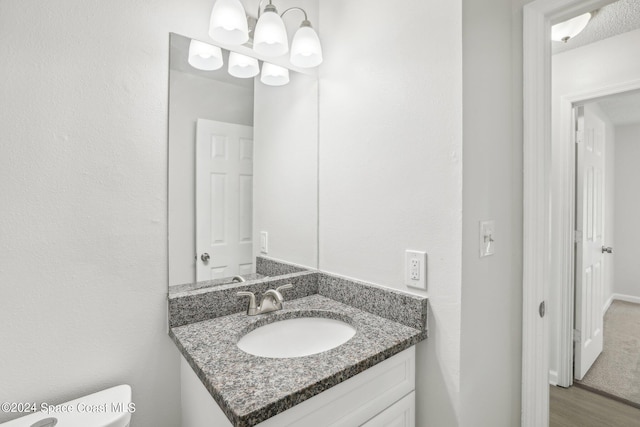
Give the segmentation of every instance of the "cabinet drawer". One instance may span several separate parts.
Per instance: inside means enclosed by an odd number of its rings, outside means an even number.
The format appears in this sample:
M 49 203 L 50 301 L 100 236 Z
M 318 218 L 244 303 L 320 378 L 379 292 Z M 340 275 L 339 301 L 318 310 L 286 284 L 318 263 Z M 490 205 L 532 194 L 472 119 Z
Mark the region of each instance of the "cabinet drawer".
M 412 392 L 364 424 L 361 427 L 415 427 L 415 392 Z

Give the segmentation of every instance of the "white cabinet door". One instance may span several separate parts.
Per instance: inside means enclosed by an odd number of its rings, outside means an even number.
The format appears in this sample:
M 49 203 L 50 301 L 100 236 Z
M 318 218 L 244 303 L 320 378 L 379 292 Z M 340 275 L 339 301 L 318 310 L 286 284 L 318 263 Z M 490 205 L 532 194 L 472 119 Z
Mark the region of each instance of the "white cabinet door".
M 576 343 L 574 373 L 576 379 L 581 380 L 603 349 L 603 284 L 604 276 L 603 267 L 604 161 L 605 123 L 582 106 L 576 109 L 577 127 L 576 226 L 580 238 L 576 245 L 575 329 L 579 332 L 579 339 Z
M 201 281 L 253 273 L 253 244 L 252 240 L 253 214 L 253 128 L 248 126 L 198 119 L 196 136 L 196 254 L 196 280 Z

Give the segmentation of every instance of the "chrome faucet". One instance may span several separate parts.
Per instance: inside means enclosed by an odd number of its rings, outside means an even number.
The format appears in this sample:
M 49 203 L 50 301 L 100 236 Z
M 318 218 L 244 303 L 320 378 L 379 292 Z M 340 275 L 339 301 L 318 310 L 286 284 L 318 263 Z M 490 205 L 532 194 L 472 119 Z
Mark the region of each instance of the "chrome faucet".
M 246 281 L 243 277 L 236 275 L 238 276 L 233 276 L 231 283 L 238 282 L 240 282 L 241 283 Z
M 280 291 L 285 289 L 289 289 L 294 286 L 291 284 L 287 284 L 274 289 L 270 289 L 264 292 L 262 300 L 259 306 L 256 306 L 256 299 L 254 293 L 247 291 L 241 291 L 236 294 L 239 296 L 250 296 L 249 303 L 247 310 L 247 315 L 251 316 L 281 310 L 283 306 L 284 299 Z

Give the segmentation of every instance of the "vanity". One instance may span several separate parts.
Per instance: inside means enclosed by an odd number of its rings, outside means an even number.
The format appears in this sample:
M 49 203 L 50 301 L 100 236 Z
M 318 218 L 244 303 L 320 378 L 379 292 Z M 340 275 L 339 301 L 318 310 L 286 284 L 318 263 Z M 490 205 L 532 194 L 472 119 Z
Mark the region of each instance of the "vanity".
M 214 287 L 203 290 L 170 294 L 170 335 L 182 353 L 181 363 L 183 427 L 200 426 L 205 422 L 218 426 L 385 426 L 390 425 L 413 426 L 415 417 L 415 344 L 427 337 L 426 320 L 427 307 L 425 298 L 335 276 L 316 271 L 309 271 L 246 283 Z M 242 338 L 264 326 L 284 325 L 290 319 L 329 319 L 352 327 L 355 334 L 345 342 L 328 350 L 298 357 L 295 348 L 291 357 L 276 357 L 251 354 L 239 348 L 238 343 Z M 294 286 L 281 292 L 285 300 L 282 310 L 251 316 L 247 315 L 245 298 L 237 298 L 237 292 L 254 292 L 259 295 L 288 281 Z M 215 317 L 190 323 L 194 316 L 183 311 L 194 307 Z M 323 327 L 321 321 L 306 331 L 311 337 Z M 221 307 L 220 301 L 233 301 L 232 307 Z M 286 348 L 286 334 L 276 339 Z M 205 304 L 216 304 L 205 309 Z
M 258 78 L 238 78 L 230 69 L 202 70 L 192 60 L 194 46 L 202 42 L 172 33 L 170 38 L 168 170 L 169 334 L 181 353 L 182 427 L 223 426 L 238 427 L 415 426 L 415 345 L 427 337 L 427 298 L 325 273 L 319 270 L 318 155 L 318 74 L 290 67 L 290 81 L 284 86 L 268 86 Z M 235 51 L 221 50 L 220 61 L 231 66 L 231 56 L 251 54 L 251 50 L 242 45 Z M 307 12 L 316 21 L 318 12 L 311 7 Z

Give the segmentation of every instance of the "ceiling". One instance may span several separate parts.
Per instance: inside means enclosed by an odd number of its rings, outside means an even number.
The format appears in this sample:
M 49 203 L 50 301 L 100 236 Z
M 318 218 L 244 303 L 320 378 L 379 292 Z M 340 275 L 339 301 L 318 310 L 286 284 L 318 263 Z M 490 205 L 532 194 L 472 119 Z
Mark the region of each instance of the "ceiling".
M 578 35 L 566 43 L 552 41 L 552 53 L 557 54 L 640 28 L 640 0 L 620 0 L 599 9 L 594 15 L 585 29 Z M 597 102 L 609 117 L 615 126 L 640 124 L 640 91 L 607 97 Z
M 599 9 L 592 18 L 586 28 L 579 34 L 566 43 L 553 41 L 552 44 L 552 53 L 556 54 L 582 46 L 617 35 L 640 28 L 640 0 L 620 0 Z

